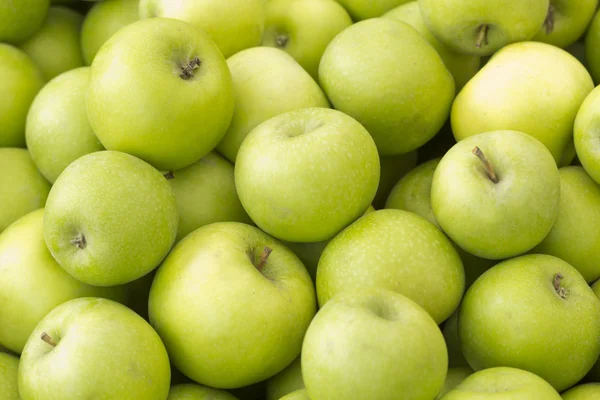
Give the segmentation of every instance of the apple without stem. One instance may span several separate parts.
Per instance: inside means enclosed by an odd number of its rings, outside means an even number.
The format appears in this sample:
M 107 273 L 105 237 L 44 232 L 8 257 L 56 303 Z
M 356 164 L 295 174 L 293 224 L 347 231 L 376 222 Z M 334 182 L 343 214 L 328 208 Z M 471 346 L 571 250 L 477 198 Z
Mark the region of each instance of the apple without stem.
M 594 400 L 600 398 L 600 383 L 588 383 L 578 385 L 570 389 L 562 394 L 562 400 Z
M 586 64 L 590 73 L 593 78 L 595 83 L 600 83 L 600 13 L 597 12 L 588 28 L 587 32 L 584 39 L 585 47 L 585 54 Z
M 166 400 L 237 400 L 237 397 L 234 396 L 225 391 L 219 390 L 196 384 L 179 384 L 171 387 L 169 394 Z
M 546 18 L 542 27 L 533 39 L 534 40 L 551 44 L 563 48 L 567 47 L 577 41 L 585 32 L 596 11 L 598 4 L 598 0 L 550 0 L 550 4 Z
M 267 393 L 266 400 L 278 400 L 288 394 L 304 388 L 304 384 L 301 369 L 301 358 L 299 356 L 289 365 L 283 370 L 276 375 L 267 380 Z
M 42 25 L 47 15 L 50 4 L 50 0 L 21 0 L 17 1 L 4 1 L 0 2 L 0 42 L 18 43 L 34 34 Z
M 579 160 L 586 171 L 595 181 L 600 184 L 600 149 L 597 144 L 600 139 L 600 134 L 598 130 L 599 123 L 598 114 L 598 105 L 600 105 L 600 88 L 595 88 L 584 101 L 579 110 L 576 117 L 574 127 L 574 141 L 577 154 Z
M 18 389 L 18 373 L 19 359 L 11 355 L 4 353 L 0 353 L 0 391 L 3 400 L 21 400 Z

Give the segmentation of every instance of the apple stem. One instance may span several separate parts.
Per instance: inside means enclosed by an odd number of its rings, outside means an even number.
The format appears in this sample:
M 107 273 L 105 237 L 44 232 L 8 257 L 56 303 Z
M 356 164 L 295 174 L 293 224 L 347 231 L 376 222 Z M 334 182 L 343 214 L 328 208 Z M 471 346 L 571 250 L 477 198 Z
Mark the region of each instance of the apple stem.
M 188 64 L 181 66 L 181 72 L 179 76 L 183 79 L 187 80 L 194 76 L 193 75 L 194 70 L 198 68 L 200 66 L 201 62 L 201 60 L 197 57 L 195 57 L 191 60 L 190 60 Z
M 478 157 L 484 165 L 485 168 L 488 176 L 490 180 L 494 183 L 498 183 L 500 181 L 499 180 L 491 164 L 487 158 L 479 147 L 475 146 L 472 151 L 472 153 Z
M 76 237 L 71 240 L 70 243 L 82 250 L 86 248 L 87 244 L 87 242 L 85 236 L 81 233 L 79 233 Z
M 478 26 L 476 33 L 477 33 L 477 38 L 475 44 L 476 48 L 480 48 L 483 46 L 487 46 L 488 44 L 488 33 L 489 25 L 485 24 Z
M 175 178 L 174 175 L 173 171 L 170 171 L 165 174 L 164 173 L 164 177 L 168 180 L 171 180 Z
M 553 32 L 555 20 L 555 7 L 552 3 L 549 6 L 548 12 L 543 25 L 544 25 L 546 34 L 549 35 Z
M 269 257 L 273 250 L 269 247 L 265 247 L 256 266 L 256 268 L 260 271 L 262 271 L 263 267 L 265 266 L 267 262 Z
M 565 299 L 567 296 L 567 292 L 565 288 L 560 285 L 561 280 L 563 279 L 563 275 L 560 273 L 556 273 L 553 279 L 553 285 L 556 292 L 561 298 Z
M 275 39 L 275 43 L 278 48 L 285 48 L 289 40 L 288 36 L 281 34 L 279 35 L 277 35 Z
M 43 332 L 41 336 L 41 339 L 45 342 L 53 347 L 57 347 L 57 343 L 45 332 Z

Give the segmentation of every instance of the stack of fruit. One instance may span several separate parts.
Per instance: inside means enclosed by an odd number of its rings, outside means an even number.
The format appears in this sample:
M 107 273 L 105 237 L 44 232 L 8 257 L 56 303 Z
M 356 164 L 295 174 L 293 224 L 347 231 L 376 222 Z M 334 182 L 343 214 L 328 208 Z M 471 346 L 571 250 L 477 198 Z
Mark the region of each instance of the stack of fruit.
M 600 88 L 600 17 L 597 0 L 105 0 L 0 0 L 0 353 L 0 400 L 163 400 L 167 399 L 314 400 L 592 400 L 600 397 Z

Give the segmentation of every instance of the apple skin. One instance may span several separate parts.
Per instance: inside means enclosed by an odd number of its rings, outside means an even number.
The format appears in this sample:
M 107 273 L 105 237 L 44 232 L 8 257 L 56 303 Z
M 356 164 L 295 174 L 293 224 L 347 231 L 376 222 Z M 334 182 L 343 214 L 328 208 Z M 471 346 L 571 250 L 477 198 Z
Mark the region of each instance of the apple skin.
M 86 100 L 88 115 L 92 128 L 106 149 L 125 152 L 145 160 L 159 170 L 177 170 L 190 165 L 210 152 L 225 134 L 233 113 L 234 100 L 231 76 L 226 63 L 218 48 L 206 33 L 182 21 L 164 18 L 153 18 L 134 22 L 121 29 L 103 44 L 92 63 L 90 84 Z M 187 65 L 197 57 L 201 63 L 187 79 L 182 78 L 182 65 Z
M 280 48 L 290 54 L 316 81 L 318 77 L 318 69 L 321 57 L 327 46 L 335 36 L 353 23 L 351 18 L 345 9 L 337 2 L 333 0 L 268 0 L 266 6 L 265 31 L 262 38 L 262 45 Z
M 267 380 L 267 393 L 266 400 L 278 400 L 288 394 L 304 388 L 304 383 L 302 378 L 301 365 L 301 359 L 299 356 L 288 366 L 276 375 Z
M 580 384 L 570 389 L 562 394 L 562 400 L 594 400 L 600 398 L 600 383 L 589 383 L 585 384 Z
M 115 399 L 133 399 L 164 400 L 168 396 L 170 377 L 169 357 L 158 335 L 146 321 L 125 306 L 110 300 L 91 297 L 85 297 L 66 302 L 52 310 L 37 326 L 31 335 L 22 354 L 19 369 L 19 389 L 22 400 L 76 400 L 96 398 Z M 57 343 L 55 348 L 40 338 L 44 332 Z
M 50 0 L 20 0 L 15 2 L 4 1 L 0 3 L 0 42 L 14 43 L 18 43 L 33 35 L 42 26 L 47 15 L 50 4 Z
M 581 104 L 594 87 L 591 77 L 583 65 L 574 57 L 564 50 L 548 44 L 535 42 L 524 42 L 510 45 L 498 51 L 482 69 L 472 78 L 457 96 L 452 108 L 451 119 L 452 129 L 457 141 L 476 134 L 496 130 L 516 130 L 529 134 L 542 142 L 550 150 L 558 165 L 572 138 L 575 118 Z
M 27 113 L 36 95 L 45 84 L 45 80 L 40 70 L 31 58 L 24 52 L 18 48 L 4 43 L 0 43 L 0 76 L 4 77 L 0 81 L 0 147 L 25 147 L 25 129 Z
M 600 136 L 598 133 L 598 113 L 597 109 L 600 104 L 600 88 L 595 88 L 584 101 L 579 110 L 576 117 L 574 127 L 574 142 L 578 158 L 584 168 L 594 181 L 600 184 L 600 150 L 597 145 Z
M 452 50 L 438 40 L 430 31 L 423 18 L 418 1 L 414 0 L 404 4 L 389 11 L 382 16 L 384 18 L 389 18 L 404 22 L 410 25 L 420 33 L 427 42 L 431 44 L 440 56 L 445 65 L 453 75 L 457 93 L 473 77 L 480 68 L 481 64 L 481 58 L 475 55 L 461 54 Z
M 356 23 L 336 36 L 323 54 L 319 68 L 319 82 L 334 107 L 354 118 L 364 126 L 373 137 L 381 156 L 386 156 L 411 152 L 429 141 L 441 128 L 448 116 L 455 93 L 454 79 L 435 50 L 417 31 L 405 23 L 387 18 L 374 18 Z
M 81 156 L 104 149 L 90 126 L 85 105 L 85 100 L 89 83 L 90 67 L 81 67 L 66 72 L 53 79 L 43 87 L 34 100 L 28 113 L 25 135 L 27 147 L 36 166 L 48 181 L 54 183 L 62 171 L 70 164 Z
M 449 368 L 447 373 L 445 382 L 443 388 L 437 398 L 440 399 L 444 395 L 457 386 L 469 376 L 475 372 L 469 367 L 456 367 L 454 368 Z
M 217 146 L 217 150 L 231 162 L 235 163 L 240 146 L 249 133 L 257 126 L 271 118 L 292 110 L 314 107 L 328 108 L 330 105 L 325 95 L 319 86 L 299 64 L 289 55 L 283 51 L 269 47 L 256 47 L 239 52 L 226 60 L 232 75 L 235 98 L 235 107 L 231 123 L 224 137 Z
M 215 389 L 200 385 L 194 384 L 179 384 L 171 387 L 169 394 L 166 400 L 236 400 L 238 398 L 222 390 Z
M 403 210 L 378 210 L 364 216 L 337 235 L 326 247 L 318 263 L 316 286 L 319 305 L 322 307 L 338 293 L 349 291 L 362 287 L 380 287 L 392 290 L 408 297 L 425 309 L 438 324 L 448 318 L 457 307 L 464 292 L 464 272 L 462 263 L 456 251 L 449 240 L 440 230 L 420 216 Z
M 417 151 L 413 151 L 408 153 L 391 156 L 380 157 L 380 179 L 378 188 L 373 202 L 373 206 L 378 209 L 384 208 L 386 200 L 396 183 L 411 170 L 416 166 L 418 155 Z
M 551 385 L 538 376 L 528 371 L 507 367 L 497 367 L 476 372 L 466 378 L 456 387 L 439 399 L 442 400 L 483 400 L 487 399 L 518 400 L 544 399 L 545 400 L 562 400 L 557 391 L 553 389 Z
M 112 151 L 100 151 L 83 156 L 68 166 L 58 178 L 51 190 L 46 205 L 44 219 L 44 234 L 46 243 L 53 256 L 68 273 L 82 282 L 97 286 L 113 286 L 128 283 L 145 275 L 158 266 L 169 251 L 175 240 L 178 224 L 176 200 L 167 181 L 159 172 L 143 161 L 129 154 Z
M 405 400 L 421 400 L 434 399 L 443 386 L 448 364 L 445 344 L 439 328 L 427 312 L 410 299 L 400 294 L 381 288 L 365 288 L 338 294 L 321 308 L 311 323 L 305 337 L 302 349 L 302 373 L 308 394 L 311 399 L 344 400 L 398 399 L 400 393 Z
M 280 400 L 310 400 L 309 396 L 308 398 L 308 393 L 306 389 L 299 389 L 280 398 Z
M 0 392 L 3 400 L 21 400 L 18 389 L 18 372 L 19 360 L 17 357 L 4 353 L 0 353 Z
M 53 6 L 49 9 L 47 18 L 41 28 L 32 36 L 19 45 L 36 63 L 42 72 L 46 80 L 50 80 L 64 72 L 84 65 L 80 44 L 80 32 L 83 21 L 83 16 L 72 9 L 62 6 Z
M 597 336 L 600 331 L 600 301 L 578 271 L 563 260 L 550 255 L 530 254 L 501 262 L 487 271 L 467 290 L 461 305 L 458 318 L 458 330 L 464 356 L 474 371 L 499 366 L 506 366 L 524 369 L 536 374 L 547 381 L 558 391 L 563 391 L 580 381 L 592 367 L 600 354 L 600 341 Z M 562 279 L 557 279 L 557 274 L 562 274 Z
M 533 40 L 548 43 L 563 48 L 567 47 L 577 41 L 585 32 L 596 11 L 598 4 L 598 0 L 550 0 L 550 5 L 552 8 L 552 15 L 549 10 L 548 16 L 542 27 L 533 38 Z M 550 26 L 548 21 L 552 21 Z
M 1 207 L 0 216 L 0 233 L 18 219 L 28 213 L 44 206 L 46 202 L 51 186 L 47 180 L 42 176 L 36 168 L 30 155 L 27 150 L 18 148 L 0 148 L 0 171 L 4 172 L 0 176 L 0 203 Z
M 106 0 L 104 1 L 95 3 L 86 15 L 82 25 L 80 39 L 83 59 L 86 65 L 90 65 L 101 46 L 117 31 L 123 27 L 138 20 L 139 16 L 138 8 L 139 0 Z
M 215 222 L 234 221 L 253 224 L 242 205 L 236 191 L 234 179 L 234 166 L 223 157 L 215 152 L 211 152 L 192 165 L 172 173 L 173 177 L 169 182 L 175 196 L 179 218 L 178 231 L 176 241 L 180 241 L 184 237 L 199 227 Z
M 388 11 L 411 0 L 335 0 L 339 3 L 347 10 L 355 21 L 359 21 L 372 18 L 379 17 Z
M 225 58 L 230 56 L 244 49 L 260 45 L 264 28 L 265 10 L 265 0 L 196 0 L 192 1 L 184 0 L 140 0 L 139 13 L 141 18 L 163 17 L 182 20 L 206 32 L 217 45 Z
M 435 170 L 431 187 L 431 204 L 434 216 L 439 225 L 456 244 L 469 253 L 479 257 L 498 260 L 525 253 L 540 243 L 549 232 L 559 212 L 560 196 L 560 177 L 557 166 L 548 150 L 540 141 L 525 133 L 514 131 L 492 131 L 469 137 L 459 142 L 443 157 Z M 491 165 L 498 177 L 498 182 L 494 183 L 487 173 L 483 163 L 473 152 L 476 147 L 480 149 Z
M 235 184 L 241 203 L 258 227 L 279 239 L 294 242 L 317 242 L 329 239 L 364 213 L 375 196 L 380 176 L 380 166 L 376 147 L 369 133 L 355 120 L 339 111 L 323 108 L 305 108 L 281 114 L 268 120 L 255 128 L 243 142 L 237 157 L 235 169 Z
M 183 373 L 200 384 L 223 389 L 239 388 L 268 379 L 290 364 L 300 353 L 303 337 L 316 311 L 316 298 L 310 276 L 298 258 L 282 244 L 253 226 L 235 222 L 219 222 L 197 229 L 177 244 L 159 268 L 150 291 L 149 306 L 150 321 L 163 339 L 173 363 Z M 255 265 L 266 247 L 273 249 L 261 271 Z
M 600 47 L 600 13 L 597 12 L 593 18 L 589 26 L 584 40 L 585 46 L 585 53 L 586 65 L 596 84 L 600 83 L 600 51 L 598 50 Z

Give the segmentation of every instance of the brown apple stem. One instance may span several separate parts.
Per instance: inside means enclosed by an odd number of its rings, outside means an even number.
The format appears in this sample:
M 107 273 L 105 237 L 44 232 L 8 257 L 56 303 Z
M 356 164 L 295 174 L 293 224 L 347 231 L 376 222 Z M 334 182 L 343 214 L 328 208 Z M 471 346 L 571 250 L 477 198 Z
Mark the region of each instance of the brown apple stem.
M 188 64 L 181 66 L 181 72 L 179 76 L 183 79 L 186 80 L 190 79 L 194 74 L 194 70 L 195 70 L 200 66 L 201 62 L 199 58 L 195 57 L 191 60 L 190 60 Z
M 477 33 L 477 38 L 475 44 L 477 48 L 481 48 L 483 46 L 487 46 L 488 44 L 488 33 L 489 25 L 485 24 L 478 26 L 476 33 Z
M 281 34 L 279 35 L 277 35 L 275 39 L 275 43 L 278 48 L 285 48 L 289 40 L 289 37 L 285 35 Z
M 45 342 L 52 346 L 52 347 L 56 347 L 57 345 L 57 343 L 45 332 L 43 332 L 41 336 L 41 339 Z
M 269 257 L 273 250 L 269 247 L 265 247 L 256 266 L 256 268 L 260 271 L 262 271 L 263 267 L 265 266 L 267 262 Z
M 560 273 L 556 273 L 553 279 L 553 286 L 556 292 L 561 298 L 565 299 L 567 296 L 567 292 L 565 288 L 560 285 L 561 280 L 563 279 L 563 275 Z
M 79 233 L 75 238 L 71 239 L 70 243 L 74 245 L 78 248 L 82 250 L 86 248 L 87 244 L 86 236 L 81 233 Z
M 555 6 L 551 4 L 550 3 L 547 15 L 543 24 L 545 31 L 546 34 L 549 35 L 553 32 L 555 20 Z
M 491 164 L 487 158 L 479 147 L 475 146 L 472 151 L 472 153 L 478 157 L 480 159 L 484 166 L 486 170 L 488 176 L 490 180 L 494 183 L 498 183 L 500 181 L 499 180 Z
M 168 180 L 174 179 L 174 175 L 173 171 L 170 171 L 165 174 L 164 173 L 164 177 Z

